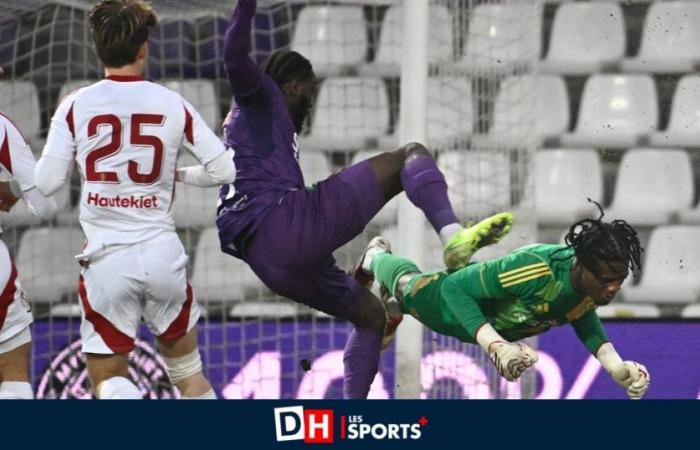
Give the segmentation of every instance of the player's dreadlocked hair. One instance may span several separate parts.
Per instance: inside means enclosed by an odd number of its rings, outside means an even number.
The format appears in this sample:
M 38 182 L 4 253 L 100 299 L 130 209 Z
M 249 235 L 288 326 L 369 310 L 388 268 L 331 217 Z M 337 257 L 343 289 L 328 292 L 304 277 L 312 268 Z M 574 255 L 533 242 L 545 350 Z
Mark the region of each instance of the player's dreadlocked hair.
M 269 76 L 281 87 L 286 83 L 295 79 L 306 80 L 312 78 L 314 74 L 310 61 L 296 51 L 280 50 L 273 53 L 265 62 L 262 66 L 262 71 Z
M 597 206 L 600 212 L 598 219 L 584 219 L 571 225 L 564 239 L 567 246 L 574 249 L 576 258 L 588 269 L 595 273 L 599 263 L 604 262 L 608 264 L 615 263 L 622 263 L 629 267 L 635 278 L 639 276 L 641 269 L 641 254 L 643 250 L 635 230 L 625 220 L 615 220 L 609 223 L 603 222 L 604 212 L 600 204 L 588 198 L 588 200 Z

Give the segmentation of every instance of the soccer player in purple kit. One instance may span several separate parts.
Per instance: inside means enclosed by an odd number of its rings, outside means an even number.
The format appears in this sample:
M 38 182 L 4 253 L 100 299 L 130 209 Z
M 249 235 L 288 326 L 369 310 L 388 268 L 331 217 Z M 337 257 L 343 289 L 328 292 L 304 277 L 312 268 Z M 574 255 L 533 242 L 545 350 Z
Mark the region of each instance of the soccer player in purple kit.
M 276 293 L 352 323 L 355 327 L 348 339 L 344 354 L 344 398 L 366 398 L 376 373 L 386 322 L 385 311 L 381 301 L 359 282 L 336 266 L 332 252 L 359 235 L 372 218 L 392 197 L 404 190 L 411 202 L 422 210 L 445 244 L 444 257 L 448 269 L 462 268 L 475 251 L 484 246 L 500 241 L 511 228 L 514 216 L 503 212 L 467 229 L 460 225 L 447 196 L 447 184 L 429 151 L 422 144 L 412 143 L 351 166 L 310 188 L 306 188 L 299 164 L 297 137 L 313 102 L 316 81 L 311 62 L 297 52 L 284 50 L 273 53 L 260 69 L 249 56 L 252 20 L 256 9 L 256 0 L 239 0 L 225 34 L 224 43 L 225 66 L 235 103 L 224 125 L 225 143 L 233 149 L 237 175 L 234 184 L 221 187 L 217 223 L 222 250 L 247 262 L 260 279 Z

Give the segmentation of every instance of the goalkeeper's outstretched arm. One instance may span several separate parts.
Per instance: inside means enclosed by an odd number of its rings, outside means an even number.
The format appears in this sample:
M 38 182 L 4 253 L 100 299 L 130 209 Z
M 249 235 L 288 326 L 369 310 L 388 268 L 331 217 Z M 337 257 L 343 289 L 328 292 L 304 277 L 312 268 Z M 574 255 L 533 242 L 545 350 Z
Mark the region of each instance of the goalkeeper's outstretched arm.
M 571 323 L 578 337 L 591 353 L 594 354 L 604 368 L 617 384 L 624 388 L 631 399 L 639 399 L 647 392 L 650 382 L 649 371 L 642 364 L 632 361 L 623 361 L 608 339 L 599 317 L 595 311 L 591 310 Z
M 262 81 L 261 71 L 249 55 L 251 48 L 251 27 L 256 8 L 256 0 L 239 0 L 231 18 L 224 36 L 224 62 L 229 83 L 234 97 L 243 97 L 253 94 L 260 88 Z

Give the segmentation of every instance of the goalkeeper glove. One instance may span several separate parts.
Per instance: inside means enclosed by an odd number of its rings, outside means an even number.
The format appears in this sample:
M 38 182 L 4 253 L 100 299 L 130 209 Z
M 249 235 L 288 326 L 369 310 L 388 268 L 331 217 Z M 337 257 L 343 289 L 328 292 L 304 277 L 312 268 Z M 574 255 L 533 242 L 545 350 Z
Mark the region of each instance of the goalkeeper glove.
M 628 395 L 632 399 L 641 399 L 647 391 L 650 384 L 650 376 L 646 367 L 639 363 L 632 361 L 623 361 L 610 343 L 605 343 L 599 350 L 597 354 L 597 358 L 616 383 L 626 390 Z
M 477 333 L 476 339 L 480 346 L 485 350 L 496 367 L 500 375 L 509 381 L 514 381 L 518 379 L 526 369 L 533 366 L 538 360 L 537 354 L 535 350 L 523 343 L 511 343 L 504 340 L 495 330 L 491 325 L 487 323 L 481 327 Z

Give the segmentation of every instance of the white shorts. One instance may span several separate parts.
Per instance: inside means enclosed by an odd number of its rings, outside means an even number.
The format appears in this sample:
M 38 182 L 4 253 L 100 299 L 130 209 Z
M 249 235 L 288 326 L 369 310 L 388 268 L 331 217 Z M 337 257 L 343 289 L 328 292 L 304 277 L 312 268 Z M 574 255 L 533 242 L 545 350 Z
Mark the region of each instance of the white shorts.
M 20 339 L 25 342 L 18 344 L 19 340 L 13 339 L 25 330 L 33 321 L 31 309 L 21 285 L 17 277 L 17 271 L 4 242 L 0 241 L 0 293 L 0 348 L 3 349 L 2 353 L 12 350 L 20 345 L 27 343 L 26 339 Z
M 82 313 L 81 334 L 83 352 L 101 354 L 128 353 L 134 348 L 134 340 L 142 317 L 153 334 L 163 340 L 172 341 L 184 336 L 197 323 L 200 313 L 186 275 L 187 256 L 176 234 L 172 232 L 162 234 L 148 241 L 123 247 L 107 254 L 82 269 L 79 281 L 79 293 Z

